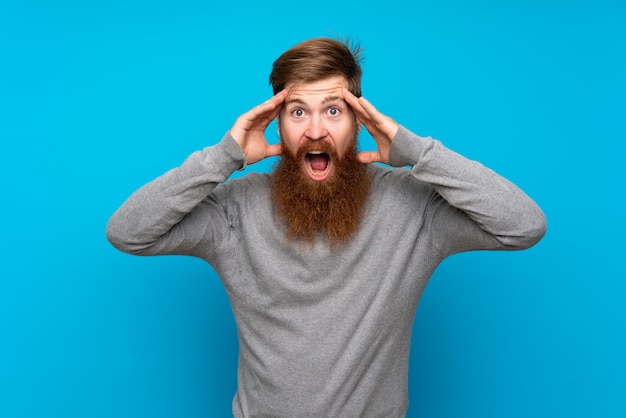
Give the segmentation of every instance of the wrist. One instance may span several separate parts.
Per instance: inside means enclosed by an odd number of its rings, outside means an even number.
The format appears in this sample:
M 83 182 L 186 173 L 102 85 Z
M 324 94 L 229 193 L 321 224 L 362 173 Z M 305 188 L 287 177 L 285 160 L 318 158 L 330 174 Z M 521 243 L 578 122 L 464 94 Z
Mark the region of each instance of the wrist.
M 425 146 L 425 141 L 432 140 L 430 137 L 419 137 L 404 127 L 400 125 L 392 141 L 389 156 L 389 165 L 396 167 L 408 166 L 412 166 L 416 165 Z
M 219 169 L 226 174 L 230 175 L 233 171 L 246 169 L 247 163 L 247 158 L 242 148 L 235 138 L 232 136 L 231 132 L 227 132 L 220 142 L 218 142 L 215 146 L 211 147 L 213 152 L 211 153 L 213 162 L 218 165 Z

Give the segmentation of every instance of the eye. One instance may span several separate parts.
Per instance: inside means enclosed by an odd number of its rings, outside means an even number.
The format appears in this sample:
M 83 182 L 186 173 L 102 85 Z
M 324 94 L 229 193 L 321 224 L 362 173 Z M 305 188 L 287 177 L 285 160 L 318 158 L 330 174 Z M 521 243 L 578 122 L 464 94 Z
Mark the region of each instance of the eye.
M 304 111 L 303 110 L 299 108 L 296 108 L 291 111 L 292 115 L 299 118 L 303 116 L 304 115 Z
M 331 116 L 338 116 L 341 114 L 341 110 L 337 107 L 332 107 L 328 109 L 328 114 Z

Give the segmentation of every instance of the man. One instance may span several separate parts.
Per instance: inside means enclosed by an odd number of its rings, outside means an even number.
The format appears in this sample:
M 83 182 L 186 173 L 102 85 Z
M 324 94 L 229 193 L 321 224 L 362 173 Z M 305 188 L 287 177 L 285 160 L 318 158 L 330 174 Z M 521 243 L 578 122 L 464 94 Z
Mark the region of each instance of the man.
M 447 149 L 435 139 L 419 137 L 382 114 L 361 95 L 359 51 L 335 40 L 322 38 L 305 41 L 288 50 L 275 61 L 270 80 L 276 95 L 239 117 L 224 138 L 217 144 L 194 153 L 181 165 L 137 190 L 114 214 L 107 227 L 108 240 L 120 250 L 138 255 L 183 254 L 201 257 L 213 266 L 226 288 L 236 320 L 240 344 L 237 392 L 233 401 L 233 416 L 299 417 L 304 416 L 345 417 L 402 417 L 406 414 L 409 343 L 415 310 L 425 285 L 438 264 L 450 254 L 477 249 L 523 249 L 532 246 L 545 234 L 545 217 L 537 205 L 518 188 L 494 172 Z M 231 173 L 273 155 L 282 156 L 272 174 L 252 173 L 226 183 Z M 357 135 L 362 125 L 371 133 L 377 145 L 377 152 L 356 152 Z M 269 145 L 263 132 L 277 117 L 281 143 Z

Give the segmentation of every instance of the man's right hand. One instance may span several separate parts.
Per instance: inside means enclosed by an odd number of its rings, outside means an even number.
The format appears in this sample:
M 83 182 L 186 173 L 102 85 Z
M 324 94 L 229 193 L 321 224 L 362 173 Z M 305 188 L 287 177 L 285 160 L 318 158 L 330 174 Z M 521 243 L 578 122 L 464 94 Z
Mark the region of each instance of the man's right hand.
M 265 102 L 257 106 L 238 117 L 235 123 L 230 130 L 231 135 L 239 145 L 246 156 L 247 164 L 252 164 L 269 157 L 279 155 L 282 151 L 282 144 L 269 145 L 265 137 L 265 131 L 269 124 L 278 116 L 287 95 L 287 90 L 283 90 Z

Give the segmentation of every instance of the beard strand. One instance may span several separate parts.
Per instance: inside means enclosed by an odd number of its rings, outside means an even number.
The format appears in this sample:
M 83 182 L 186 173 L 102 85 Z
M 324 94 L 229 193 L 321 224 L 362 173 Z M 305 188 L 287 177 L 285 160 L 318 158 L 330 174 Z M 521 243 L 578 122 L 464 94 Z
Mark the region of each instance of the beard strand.
M 271 192 L 274 207 L 279 219 L 284 223 L 287 240 L 313 244 L 318 235 L 327 241 L 330 247 L 335 248 L 347 242 L 354 234 L 360 225 L 371 183 L 371 179 L 366 167 L 356 159 L 356 137 L 343 158 L 339 159 L 334 149 L 326 144 L 316 144 L 314 148 L 327 153 L 333 162 L 334 166 L 330 177 L 323 181 L 314 181 L 308 177 L 302 164 L 305 155 L 313 146 L 302 146 L 295 157 L 285 150 L 270 178 Z

